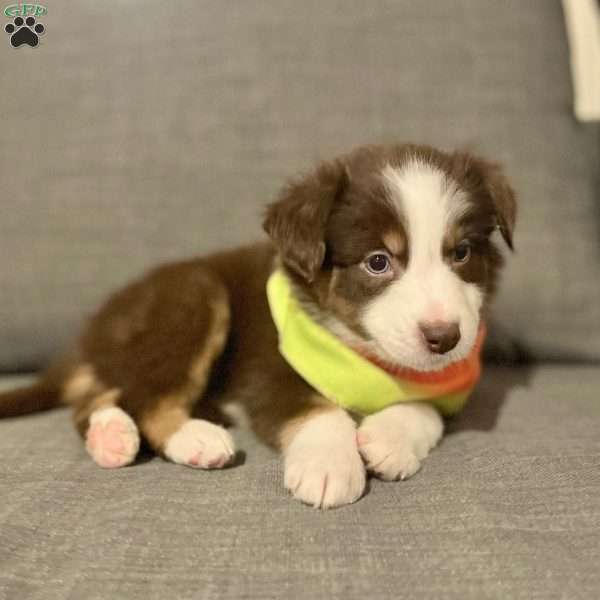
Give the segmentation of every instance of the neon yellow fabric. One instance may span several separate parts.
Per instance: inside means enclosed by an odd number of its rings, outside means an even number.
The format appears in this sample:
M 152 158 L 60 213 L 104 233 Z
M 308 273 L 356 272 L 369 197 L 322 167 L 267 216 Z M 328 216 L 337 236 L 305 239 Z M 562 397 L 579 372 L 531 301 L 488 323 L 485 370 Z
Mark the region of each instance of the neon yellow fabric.
M 273 319 L 279 334 L 279 350 L 291 367 L 308 383 L 325 397 L 347 410 L 363 415 L 373 414 L 391 405 L 402 402 L 426 401 L 434 405 L 445 415 L 455 415 L 463 407 L 479 376 L 480 371 L 479 346 L 472 357 L 452 366 L 446 375 L 445 370 L 430 376 L 407 371 L 407 377 L 393 376 L 343 343 L 327 330 L 312 320 L 295 299 L 289 279 L 282 270 L 275 270 L 267 282 L 267 295 Z

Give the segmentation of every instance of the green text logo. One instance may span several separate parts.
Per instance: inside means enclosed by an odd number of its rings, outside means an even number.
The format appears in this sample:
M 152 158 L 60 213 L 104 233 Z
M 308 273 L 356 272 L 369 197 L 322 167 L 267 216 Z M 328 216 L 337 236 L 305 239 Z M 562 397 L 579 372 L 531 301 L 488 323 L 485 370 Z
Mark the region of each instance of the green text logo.
M 47 14 L 47 9 L 45 6 L 34 4 L 14 4 L 6 7 L 4 11 L 4 15 L 8 17 L 13 17 L 22 16 L 20 17 L 31 16 L 38 17 Z

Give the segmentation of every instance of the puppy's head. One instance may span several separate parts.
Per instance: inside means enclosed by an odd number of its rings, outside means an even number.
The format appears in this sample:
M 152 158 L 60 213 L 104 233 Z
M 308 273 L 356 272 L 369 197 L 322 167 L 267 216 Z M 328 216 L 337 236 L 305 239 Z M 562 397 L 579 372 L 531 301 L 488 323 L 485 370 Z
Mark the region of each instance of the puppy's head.
M 276 202 L 269 206 L 264 224 L 295 284 L 305 290 L 324 317 L 323 321 L 348 342 L 361 345 L 389 362 L 419 370 L 437 370 L 467 356 L 475 343 L 482 311 L 494 292 L 502 258 L 491 236 L 497 230 L 511 249 L 517 207 L 513 191 L 496 165 L 465 153 L 445 153 L 426 146 L 403 145 L 382 147 L 365 147 L 320 166 L 310 174 L 287 185 Z

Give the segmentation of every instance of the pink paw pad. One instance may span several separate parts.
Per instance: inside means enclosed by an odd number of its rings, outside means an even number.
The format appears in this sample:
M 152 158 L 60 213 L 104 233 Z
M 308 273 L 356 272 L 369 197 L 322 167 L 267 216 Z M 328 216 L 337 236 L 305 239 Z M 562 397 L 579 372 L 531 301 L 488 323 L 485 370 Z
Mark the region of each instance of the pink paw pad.
M 229 460 L 229 456 L 217 456 L 212 458 L 208 458 L 204 457 L 202 453 L 197 453 L 189 458 L 185 463 L 189 466 L 206 469 L 215 469 L 222 468 Z
M 356 434 L 356 442 L 359 447 L 368 443 L 369 439 L 368 435 L 363 432 L 359 431 Z
M 90 425 L 86 438 L 86 448 L 97 464 L 104 468 L 119 468 L 131 463 L 135 458 L 139 445 L 139 439 L 136 431 L 132 431 L 131 425 L 116 416 L 105 422 L 98 420 Z
M 201 458 L 201 454 L 197 454 L 193 456 L 187 461 L 190 466 L 200 466 Z

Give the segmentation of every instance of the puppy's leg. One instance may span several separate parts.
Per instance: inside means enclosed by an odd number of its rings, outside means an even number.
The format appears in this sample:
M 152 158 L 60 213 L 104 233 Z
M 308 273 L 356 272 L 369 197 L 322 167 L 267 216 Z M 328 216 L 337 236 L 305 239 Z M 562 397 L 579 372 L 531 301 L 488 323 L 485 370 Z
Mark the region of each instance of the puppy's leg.
M 143 434 L 153 448 L 168 459 L 176 463 L 196 468 L 207 469 L 220 468 L 230 463 L 235 453 L 233 440 L 225 428 L 202 419 L 192 419 L 188 408 L 189 402 L 188 397 L 174 395 L 160 398 L 153 410 L 142 416 L 139 422 Z
M 140 447 L 140 438 L 138 430 L 133 420 L 127 413 L 117 406 L 121 393 L 118 389 L 107 390 L 97 378 L 91 365 L 84 365 L 74 369 L 67 379 L 63 391 L 64 399 L 73 405 L 75 426 L 85 439 L 87 451 L 98 465 L 104 468 L 114 468 L 126 466 L 134 461 Z
M 191 418 L 192 410 L 195 402 L 205 390 L 214 361 L 222 352 L 226 341 L 230 318 L 228 305 L 222 297 L 215 299 L 213 291 L 213 300 L 209 307 L 210 316 L 208 327 L 202 333 L 202 348 L 192 361 L 185 384 L 181 386 L 173 387 L 172 391 L 160 394 L 145 404 L 136 416 L 142 433 L 154 450 L 173 462 L 191 467 L 205 469 L 221 468 L 230 463 L 235 454 L 234 443 L 231 436 L 224 427 L 212 423 L 206 420 Z
M 284 484 L 296 498 L 308 504 L 325 509 L 352 503 L 359 499 L 364 492 L 366 481 L 365 470 L 357 448 L 355 423 L 345 411 L 336 407 L 316 404 L 288 422 L 281 430 L 281 444 L 284 454 Z
M 207 331 L 203 332 L 203 341 L 201 350 L 192 362 L 186 383 L 170 392 L 159 395 L 146 403 L 136 416 L 142 433 L 153 449 L 175 463 L 201 469 L 218 469 L 230 463 L 235 453 L 233 439 L 225 428 L 203 419 L 192 419 L 191 414 L 195 401 L 205 390 L 213 363 L 223 350 L 226 340 L 229 323 L 229 308 L 222 302 L 213 302 L 211 309 L 211 320 Z
M 357 433 L 357 439 L 359 450 L 364 459 L 369 471 L 384 480 L 406 479 L 420 470 L 421 462 L 438 443 L 443 433 L 443 422 L 438 412 L 432 407 L 424 403 L 407 403 L 392 406 L 364 419 Z
M 87 440 L 87 448 L 101 466 L 120 466 L 132 461 L 139 446 L 138 429 L 157 452 L 176 462 L 200 468 L 222 467 L 233 455 L 232 439 L 224 429 L 206 421 L 191 419 L 192 409 L 205 391 L 213 364 L 224 348 L 229 331 L 230 313 L 227 291 L 223 283 L 200 263 L 183 263 L 162 268 L 114 295 L 92 320 L 80 343 L 80 366 L 65 383 L 64 397 L 74 408 L 76 427 Z M 117 462 L 115 454 L 128 455 Z

